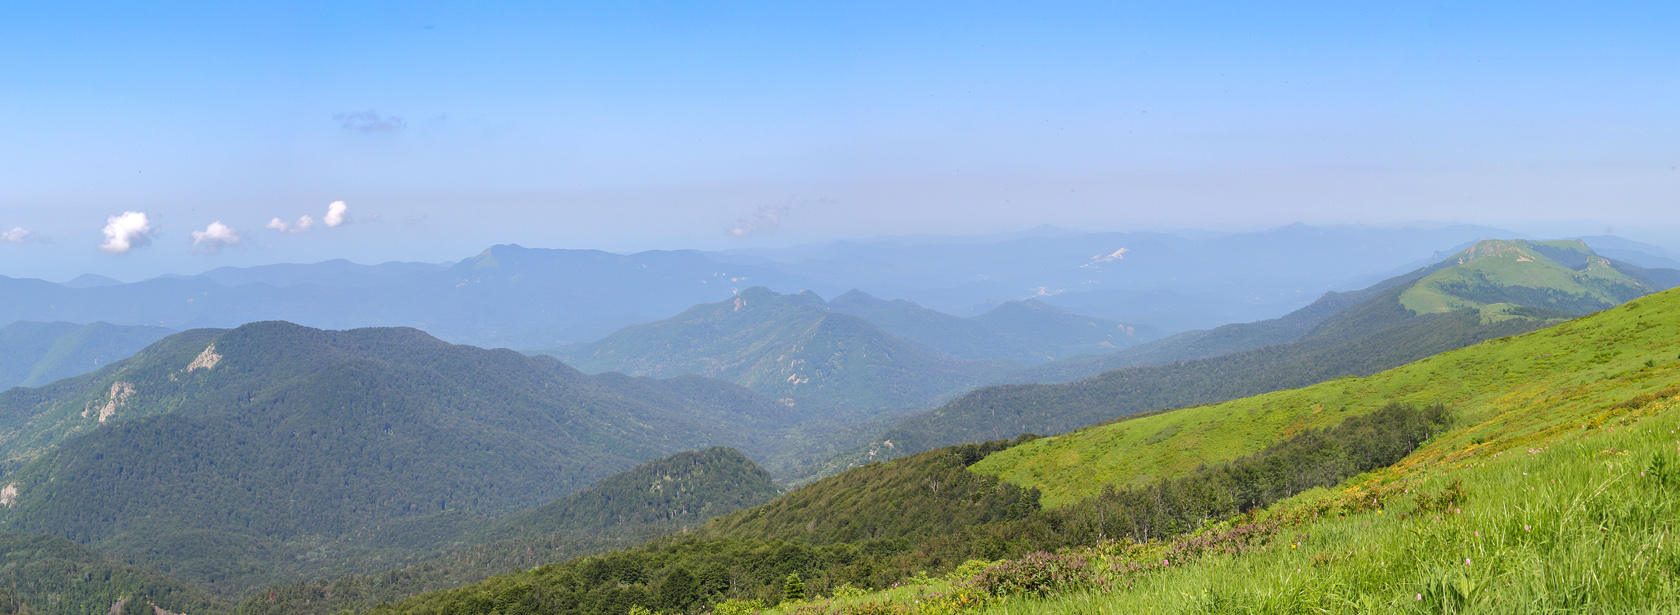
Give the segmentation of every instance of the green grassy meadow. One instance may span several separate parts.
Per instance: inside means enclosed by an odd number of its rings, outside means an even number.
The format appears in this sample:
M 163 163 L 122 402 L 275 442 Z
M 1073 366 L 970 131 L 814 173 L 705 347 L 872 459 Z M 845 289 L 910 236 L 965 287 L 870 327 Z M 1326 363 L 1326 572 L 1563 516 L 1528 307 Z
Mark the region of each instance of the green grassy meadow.
M 1547 440 L 1580 424 L 1602 421 L 1614 403 L 1680 386 L 1680 293 L 1666 292 L 1529 334 L 1495 340 L 1442 354 L 1365 378 L 1345 378 L 1309 387 L 1140 417 L 1034 441 L 987 457 L 972 468 L 1024 487 L 1039 487 L 1046 507 L 1069 503 L 1099 492 L 1105 483 L 1140 484 L 1248 454 L 1302 429 L 1321 428 L 1394 401 L 1416 405 L 1445 404 L 1458 414 L 1458 427 L 1416 453 L 1401 467 L 1443 457 L 1460 457 Z

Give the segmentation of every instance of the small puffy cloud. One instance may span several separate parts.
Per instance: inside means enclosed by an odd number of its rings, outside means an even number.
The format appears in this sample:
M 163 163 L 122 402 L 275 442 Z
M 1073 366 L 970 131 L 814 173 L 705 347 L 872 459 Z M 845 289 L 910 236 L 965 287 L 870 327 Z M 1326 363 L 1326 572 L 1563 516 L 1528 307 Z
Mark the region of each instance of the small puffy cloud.
M 21 227 L 15 227 L 8 231 L 0 232 L 0 241 L 12 243 L 21 243 L 28 242 L 34 239 L 34 234 L 30 231 Z
M 759 207 L 757 211 L 750 216 L 744 216 L 739 219 L 737 225 L 729 233 L 736 237 L 745 237 L 752 234 L 773 231 L 778 228 L 783 217 L 787 215 L 790 210 L 789 206 L 771 206 L 767 205 Z
M 342 201 L 335 201 L 329 204 L 327 215 L 324 216 L 323 221 L 328 227 L 337 227 L 350 221 L 347 205 Z
M 97 247 L 102 251 L 114 254 L 125 254 L 135 248 L 147 246 L 156 231 L 151 224 L 146 213 L 129 211 L 119 215 L 108 217 L 106 226 L 101 230 L 107 239 Z
M 342 129 L 366 133 L 393 132 L 402 130 L 406 128 L 406 123 L 398 116 L 382 116 L 373 110 L 360 112 L 335 114 L 332 119 L 339 121 Z
M 313 229 L 317 223 L 312 216 L 304 215 L 299 217 L 297 221 L 293 223 L 288 223 L 277 217 L 274 218 L 265 225 L 266 228 L 283 232 L 295 233 L 304 232 Z
M 218 254 L 223 247 L 239 245 L 242 241 L 236 229 L 226 225 L 219 221 L 215 221 L 208 225 L 204 231 L 192 231 L 193 243 L 193 250 L 209 254 Z

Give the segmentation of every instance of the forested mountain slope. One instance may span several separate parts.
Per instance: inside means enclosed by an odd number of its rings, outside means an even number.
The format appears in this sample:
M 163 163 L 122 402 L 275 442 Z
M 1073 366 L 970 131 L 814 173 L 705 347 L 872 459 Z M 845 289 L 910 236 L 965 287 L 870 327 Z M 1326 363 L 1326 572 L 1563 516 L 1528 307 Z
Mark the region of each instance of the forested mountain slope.
M 0 390 L 21 386 L 38 386 L 64 378 L 90 372 L 106 364 L 129 357 L 151 343 L 174 332 L 166 328 L 145 326 L 121 326 L 100 322 L 84 325 L 61 322 L 15 322 L 0 329 Z
M 781 493 L 768 472 L 738 452 L 725 446 L 676 454 L 607 478 L 591 488 L 538 507 L 507 514 L 471 532 L 475 540 L 538 536 L 557 533 L 605 535 L 663 527 L 695 526 L 714 517 L 767 502 Z
M 727 301 L 698 305 L 670 319 L 627 327 L 599 341 L 558 351 L 563 360 L 589 373 L 616 371 L 639 376 L 668 377 L 691 373 L 728 380 L 770 396 L 794 401 L 808 399 L 860 408 L 885 409 L 931 405 L 996 378 L 1013 367 L 1000 362 L 962 361 L 925 347 L 896 338 L 861 318 L 831 310 L 816 293 L 778 294 L 763 288 L 749 288 Z
M 1363 299 L 1322 319 L 1296 341 L 1209 358 L 1162 365 L 1120 369 L 1073 383 L 995 386 L 974 391 L 929 412 L 906 419 L 864 449 L 838 460 L 853 465 L 966 441 L 978 441 L 1024 433 L 1057 433 L 1085 425 L 1141 412 L 1222 401 L 1349 376 L 1363 376 L 1477 342 L 1522 333 L 1572 316 L 1553 308 L 1509 302 L 1471 303 L 1470 295 L 1514 299 L 1529 297 L 1547 305 L 1603 306 L 1619 297 L 1636 297 L 1664 287 L 1659 281 L 1625 275 L 1577 242 L 1558 243 L 1568 248 L 1556 260 L 1534 249 L 1511 250 L 1504 247 L 1532 243 L 1483 241 L 1443 262 L 1355 293 L 1326 297 L 1312 309 L 1320 313 L 1351 299 Z M 1415 311 L 1404 302 L 1425 291 L 1436 304 L 1463 293 L 1462 306 L 1446 311 Z M 1268 330 L 1286 330 L 1290 322 L 1310 321 L 1317 315 L 1311 313 L 1249 329 L 1226 329 L 1258 339 Z M 1473 287 L 1450 281 L 1477 279 Z
M 507 574 L 551 562 L 632 546 L 665 533 L 685 531 L 721 514 L 767 502 L 780 493 L 765 471 L 733 449 L 718 448 L 674 454 L 613 476 L 588 489 L 544 505 L 489 520 L 462 520 L 450 529 L 458 530 L 449 549 L 411 564 L 381 572 L 349 575 L 321 583 L 294 583 L 257 591 L 237 609 L 242 614 L 328 615 L 350 609 L 365 609 L 382 602 L 398 600 L 428 591 L 459 586 L 498 574 Z M 387 532 L 375 541 L 413 541 L 408 527 Z
M 168 337 L 131 359 L 41 388 L 0 392 L 0 448 L 8 461 L 0 528 L 69 537 L 189 581 L 215 583 L 225 592 L 277 580 L 321 564 L 373 570 L 389 564 L 376 552 L 360 553 L 355 546 L 391 524 L 430 523 L 458 512 L 497 514 L 549 502 L 644 461 L 678 451 L 730 444 L 767 457 L 800 445 L 801 411 L 730 384 L 697 378 L 664 381 L 584 375 L 551 358 L 447 344 L 413 329 L 318 330 L 271 321 L 228 330 L 195 330 Z M 152 514 L 165 501 L 171 514 Z
M 143 568 L 117 561 L 89 548 L 66 539 L 38 534 L 0 533 L 0 600 L 7 599 L 6 592 L 31 611 L 44 614 L 106 615 L 120 601 L 127 598 L 138 606 L 150 604 L 177 613 L 220 612 L 229 608 L 229 601 L 212 593 Z M 150 607 L 134 612 L 152 612 Z

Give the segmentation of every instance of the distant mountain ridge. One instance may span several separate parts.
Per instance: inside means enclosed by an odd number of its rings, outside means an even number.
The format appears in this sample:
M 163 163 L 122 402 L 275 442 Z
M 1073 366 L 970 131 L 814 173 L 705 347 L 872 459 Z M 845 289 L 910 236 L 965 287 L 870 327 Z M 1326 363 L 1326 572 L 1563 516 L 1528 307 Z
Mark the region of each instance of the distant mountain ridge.
M 974 315 L 1007 302 L 1031 299 L 1089 317 L 1178 331 L 1271 317 L 1299 308 L 1326 291 L 1361 286 L 1439 249 L 1501 233 L 1489 228 L 1369 229 L 1293 225 L 1258 232 L 1191 238 L 1155 233 L 1034 232 L 986 237 L 900 238 L 748 252 L 652 251 L 633 254 L 497 245 L 453 264 L 395 263 L 360 265 L 343 261 L 218 269 L 194 276 L 168 275 L 128 284 L 92 275 L 64 284 L 0 277 L 0 326 L 17 321 L 105 322 L 177 329 L 234 327 L 252 321 L 281 320 L 334 329 L 381 326 L 414 326 L 451 342 L 530 349 L 595 340 L 627 325 L 667 318 L 695 304 L 725 300 L 743 288 L 762 286 L 786 293 L 808 288 L 828 298 L 855 288 L 958 315 Z M 1591 238 L 1635 253 L 1648 247 L 1612 238 Z
M 885 409 L 917 406 L 936 402 L 1007 372 L 1012 366 L 1001 362 L 963 361 L 889 335 L 862 318 L 832 310 L 812 291 L 783 295 L 756 286 L 722 302 L 697 305 L 670 319 L 630 326 L 594 343 L 565 348 L 557 352 L 566 362 L 590 373 L 616 371 L 638 376 L 669 377 L 689 373 L 724 379 L 773 397 L 789 400 L 812 399 L 860 408 Z
M 16 386 L 38 386 L 64 378 L 90 372 L 106 364 L 129 357 L 141 349 L 174 331 L 159 327 L 113 325 L 101 322 L 83 325 L 61 322 L 16 322 L 0 328 L 0 391 Z
M 214 270 L 198 276 L 163 276 L 130 284 L 61 285 L 37 280 L 0 277 L 0 324 L 36 320 L 100 321 L 161 326 L 176 329 L 235 327 L 253 321 L 284 320 L 322 328 L 411 326 L 449 340 L 484 346 L 536 346 L 593 339 L 625 325 L 666 317 L 694 304 L 727 298 L 749 278 L 756 284 L 803 286 L 797 279 L 760 266 L 721 264 L 696 251 L 654 251 L 625 255 L 589 250 L 543 250 L 501 244 L 450 266 L 421 263 L 390 263 L 368 266 L 341 261 Z
M 826 302 L 831 309 L 863 318 L 890 334 L 928 346 L 957 358 L 968 360 L 1007 360 L 1032 365 L 1080 354 L 1109 352 L 1160 337 L 1160 332 L 1151 327 L 1119 323 L 1105 319 L 1077 315 L 1034 299 L 1006 302 L 978 316 L 963 318 L 924 308 L 909 300 L 883 300 L 854 289 Z

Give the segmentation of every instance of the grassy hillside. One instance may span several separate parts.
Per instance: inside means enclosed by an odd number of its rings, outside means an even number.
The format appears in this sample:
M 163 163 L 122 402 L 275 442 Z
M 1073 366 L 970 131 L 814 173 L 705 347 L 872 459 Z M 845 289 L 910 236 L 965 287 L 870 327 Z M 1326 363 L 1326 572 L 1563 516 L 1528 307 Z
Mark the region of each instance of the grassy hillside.
M 21 386 L 38 386 L 64 378 L 90 372 L 106 364 L 129 357 L 146 346 L 174 332 L 161 327 L 113 325 L 101 322 L 84 325 L 68 323 L 15 322 L 0 329 L 0 390 Z
M 1110 352 L 1159 337 L 1159 332 L 1149 328 L 1074 314 L 1036 300 L 1006 302 L 979 316 L 963 318 L 924 308 L 908 300 L 885 301 L 854 289 L 829 301 L 828 306 L 834 310 L 863 318 L 892 335 L 922 344 L 958 358 L 968 360 L 1003 360 L 1032 365 L 1080 354 Z
M 1206 527 L 1188 536 L 1161 541 L 1100 543 L 1051 556 L 1030 556 L 983 566 L 900 590 L 783 610 L 818 613 L 1136 613 L 1141 605 L 1156 613 L 1288 613 L 1669 612 L 1680 606 L 1680 576 L 1672 527 L 1680 517 L 1680 435 L 1680 291 L 1669 291 L 1542 331 L 1472 346 L 1376 375 L 1124 421 L 1033 442 L 990 456 L 975 469 L 1042 486 L 1045 504 L 1066 510 L 1106 481 L 1136 485 L 1147 476 L 1187 476 L 1203 464 L 1248 454 L 1287 434 L 1360 416 L 1400 399 L 1454 407 L 1454 425 L 1393 466 L 1364 474 L 1337 488 L 1307 491 L 1252 516 Z
M 695 306 L 675 317 L 662 321 L 630 326 L 596 342 L 566 349 L 558 354 L 569 363 L 591 373 L 614 371 L 640 376 L 669 377 L 684 374 L 697 374 L 727 380 L 773 397 L 793 400 L 806 399 L 859 408 L 882 409 L 932 405 L 995 377 L 1009 368 L 1001 364 L 957 360 L 892 336 L 860 318 L 831 310 L 812 292 L 784 295 L 753 287 L 726 301 Z
M 1384 282 L 1357 293 L 1327 297 L 1288 321 L 1318 321 L 1295 341 L 1205 359 L 1116 370 L 1074 383 L 994 386 L 972 392 L 931 411 L 905 419 L 868 446 L 830 463 L 851 465 L 950 444 L 1001 437 L 1020 432 L 1055 433 L 1093 423 L 1161 409 L 1211 403 L 1352 376 L 1365 376 L 1442 352 L 1487 340 L 1522 333 L 1571 316 L 1552 308 L 1501 301 L 1418 315 L 1403 303 L 1427 283 L 1473 275 L 1487 262 L 1527 276 L 1502 278 L 1511 284 L 1577 275 L 1565 263 L 1585 268 L 1606 260 L 1586 252 L 1567 252 L 1580 257 L 1579 262 L 1554 260 L 1540 254 L 1558 252 L 1550 243 L 1522 253 L 1536 255 L 1521 261 L 1500 249 L 1511 242 L 1484 241 L 1444 262 Z M 1228 329 L 1226 339 L 1259 339 L 1289 326 L 1282 321 L 1251 329 Z M 1660 285 L 1623 276 L 1629 282 L 1615 291 L 1636 297 Z M 1529 298 L 1544 303 L 1544 292 L 1508 290 L 1503 299 Z M 1334 313 L 1318 319 L 1316 315 L 1335 309 Z M 1578 243 L 1558 243 L 1583 249 Z M 1429 288 L 1457 288 L 1438 284 Z
M 1596 255 L 1580 240 L 1543 242 L 1484 240 L 1448 260 L 1456 265 L 1433 273 L 1417 282 L 1400 297 L 1400 302 L 1416 314 L 1443 313 L 1462 308 L 1477 308 L 1491 304 L 1506 303 L 1548 308 L 1575 313 L 1586 313 L 1610 307 L 1663 288 L 1649 281 L 1630 276 L 1607 259 Z
M 1391 291 L 1329 319 L 1300 341 L 1195 361 L 1117 370 L 1076 383 L 995 386 L 977 390 L 934 410 L 905 419 L 865 448 L 839 460 L 854 464 L 968 440 L 978 440 L 1024 432 L 1055 433 L 1139 413 L 1226 400 L 1353 375 L 1369 374 L 1440 352 L 1486 340 L 1533 330 L 1565 315 L 1553 312 L 1527 312 L 1489 323 L 1481 312 L 1474 310 L 1412 318 L 1393 299 L 1397 292 Z
M 1455 445 L 1478 448 L 1499 439 L 1499 449 L 1528 438 L 1557 434 L 1577 417 L 1620 414 L 1614 403 L 1667 389 L 1679 383 L 1680 293 L 1671 291 L 1630 302 L 1624 306 L 1518 337 L 1498 339 L 1442 354 L 1365 378 L 1345 378 L 1313 386 L 1118 422 L 1038 441 L 989 458 L 975 469 L 1042 490 L 1048 506 L 1089 495 L 1106 482 L 1138 482 L 1235 457 L 1300 428 L 1321 426 L 1392 401 L 1423 404 L 1444 403 L 1458 410 L 1467 426 L 1452 433 Z M 1440 442 L 1425 450 L 1442 450 Z
M 588 377 L 550 358 L 450 345 L 412 329 L 323 331 L 282 323 L 257 323 L 232 330 L 197 330 L 166 338 L 127 362 L 39 389 L 16 389 L 0 394 L 0 444 L 16 469 L 0 480 L 9 493 L 0 514 L 0 528 L 55 535 L 86 543 L 186 580 L 211 584 L 229 593 L 314 572 L 378 570 L 405 560 L 421 545 L 453 536 L 455 514 L 492 515 L 543 504 L 649 459 L 687 449 L 733 444 L 758 455 L 787 448 L 789 431 L 807 419 L 790 407 L 726 383 L 695 378 L 671 381 Z M 410 532 L 400 544 L 378 539 L 392 523 Z

